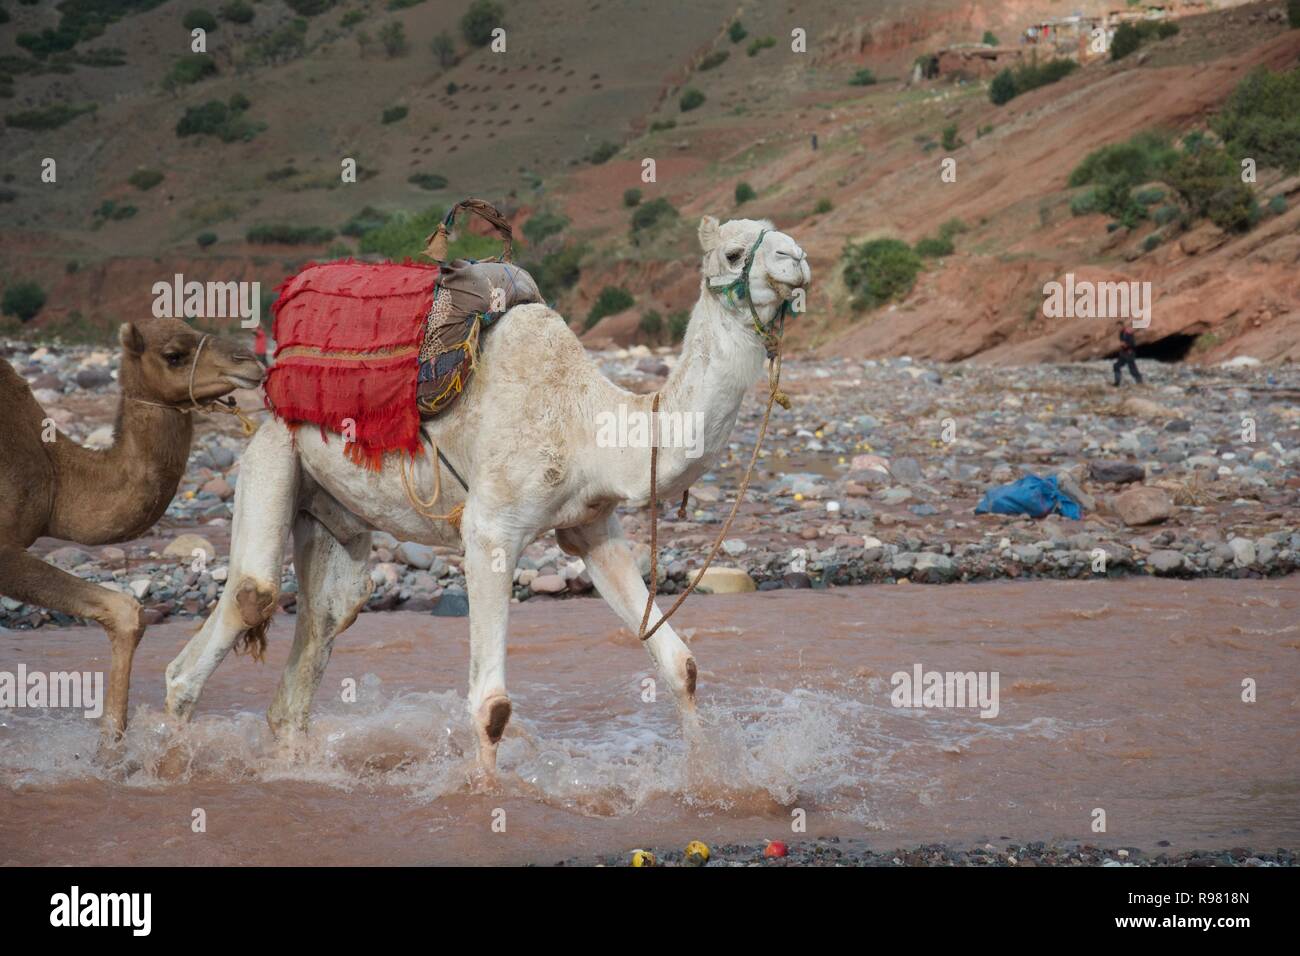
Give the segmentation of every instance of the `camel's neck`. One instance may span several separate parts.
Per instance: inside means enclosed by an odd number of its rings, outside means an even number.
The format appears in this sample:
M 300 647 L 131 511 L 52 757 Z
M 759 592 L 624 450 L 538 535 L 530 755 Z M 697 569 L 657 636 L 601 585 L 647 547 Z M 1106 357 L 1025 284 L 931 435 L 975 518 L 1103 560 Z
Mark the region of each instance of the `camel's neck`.
M 659 486 L 668 492 L 679 491 L 708 470 L 729 441 L 745 395 L 762 376 L 766 352 L 748 317 L 726 311 L 718 295 L 702 285 L 701 295 L 694 308 L 678 362 L 661 391 L 660 418 Z
M 173 497 L 187 466 L 193 430 L 192 415 L 134 399 L 135 384 L 126 370 L 120 377 L 123 393 L 118 406 L 112 447 L 102 450 L 85 449 L 60 434 L 52 450 L 57 486 L 49 529 L 49 535 L 88 544 L 116 542 L 138 537 L 159 520 Z

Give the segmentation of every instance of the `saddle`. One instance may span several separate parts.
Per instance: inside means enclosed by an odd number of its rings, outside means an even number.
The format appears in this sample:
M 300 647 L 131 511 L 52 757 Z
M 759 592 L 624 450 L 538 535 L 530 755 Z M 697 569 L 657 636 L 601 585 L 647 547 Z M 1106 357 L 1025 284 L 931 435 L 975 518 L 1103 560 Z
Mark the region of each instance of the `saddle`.
M 477 199 L 456 204 L 429 239 L 426 253 L 440 264 L 339 262 L 309 265 L 280 284 L 273 309 L 276 352 L 265 382 L 266 405 L 277 417 L 294 427 L 307 422 L 344 436 L 346 453 L 355 463 L 379 470 L 385 454 L 401 450 L 413 456 L 421 450 L 420 421 L 444 412 L 467 387 L 477 363 L 483 330 L 516 304 L 543 301 L 532 276 L 508 262 L 512 247 L 509 223 L 492 206 Z M 447 233 L 461 209 L 472 210 L 490 221 L 503 237 L 503 255 L 479 262 L 461 259 L 446 264 Z

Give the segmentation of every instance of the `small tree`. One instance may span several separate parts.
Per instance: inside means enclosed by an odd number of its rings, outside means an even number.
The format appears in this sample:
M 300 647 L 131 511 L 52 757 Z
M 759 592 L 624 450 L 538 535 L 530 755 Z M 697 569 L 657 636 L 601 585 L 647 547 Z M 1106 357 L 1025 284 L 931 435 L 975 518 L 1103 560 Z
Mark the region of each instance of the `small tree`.
M 492 31 L 504 25 L 504 8 L 493 0 L 475 0 L 462 18 L 460 24 L 462 33 L 468 43 L 477 47 L 486 46 L 492 41 Z
M 688 88 L 681 97 L 679 103 L 682 112 L 687 112 L 696 109 L 705 102 L 705 94 L 696 88 Z
M 991 46 L 998 46 L 999 42 L 996 36 L 992 32 L 986 30 L 982 38 L 982 43 Z
M 1288 0 L 1287 10 L 1289 23 L 1292 28 L 1300 28 L 1300 0 Z
M 623 192 L 623 203 L 625 207 L 630 208 L 637 206 L 640 202 L 642 197 L 642 191 L 637 188 L 629 188 Z
M 182 22 L 186 30 L 202 29 L 209 33 L 218 30 L 218 21 L 212 13 L 204 9 L 199 8 L 188 11 L 183 17 Z
M 0 310 L 3 314 L 15 316 L 22 322 L 28 322 L 37 315 L 45 303 L 46 296 L 39 284 L 33 281 L 22 281 L 7 287 L 0 302 Z
M 995 76 L 990 87 L 990 98 L 992 103 L 996 105 L 1002 105 L 1014 98 L 1017 94 L 1016 83 L 1011 69 L 1004 69 Z
M 751 185 L 743 181 L 736 185 L 734 192 L 735 204 L 740 205 L 757 197 L 757 194 Z
M 740 21 L 733 21 L 728 28 L 728 36 L 732 43 L 739 43 L 748 36 L 746 28 L 742 25 Z
M 450 34 L 444 31 L 433 38 L 431 45 L 432 52 L 439 66 L 445 69 L 453 66 L 456 62 L 455 44 Z
M 401 22 L 395 20 L 383 26 L 379 32 L 379 39 L 389 57 L 394 57 L 404 54 L 407 48 L 407 42 L 404 28 Z
M 1142 41 L 1142 36 L 1138 29 L 1131 24 L 1123 23 L 1116 30 L 1111 45 L 1111 58 L 1116 61 L 1125 57 L 1137 50 Z

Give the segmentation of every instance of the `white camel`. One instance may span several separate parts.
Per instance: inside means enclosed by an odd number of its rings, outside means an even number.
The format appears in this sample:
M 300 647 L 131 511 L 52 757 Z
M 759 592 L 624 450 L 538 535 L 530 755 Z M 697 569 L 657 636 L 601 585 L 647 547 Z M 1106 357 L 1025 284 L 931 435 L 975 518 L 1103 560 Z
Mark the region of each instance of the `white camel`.
M 524 546 L 553 529 L 561 548 L 584 559 L 597 590 L 627 627 L 639 629 L 648 593 L 615 512 L 619 505 L 644 507 L 651 496 L 648 447 L 608 447 L 596 438 L 605 413 L 649 417 L 652 399 L 620 388 L 604 378 L 559 314 L 541 304 L 511 308 L 486 335 L 476 374 L 455 406 L 422 426 L 470 489 L 443 477 L 440 510 L 464 503 L 459 536 L 450 524 L 418 513 L 403 485 L 397 453 L 377 472 L 356 466 L 343 455 L 341 438 L 326 442 L 314 426 L 291 430 L 276 419 L 263 424 L 242 457 L 234 514 L 227 586 L 213 614 L 166 670 L 167 710 L 183 720 L 192 716 L 205 682 L 240 637 L 261 639 L 277 603 L 285 534 L 291 530 L 299 589 L 294 642 L 267 719 L 277 738 L 290 739 L 307 731 L 310 706 L 337 636 L 350 625 L 372 591 L 367 566 L 373 529 L 425 544 L 462 544 L 469 602 L 471 651 L 468 709 L 477 733 L 479 766 L 494 773 L 497 747 L 512 712 L 505 679 L 507 622 L 514 568 Z M 693 447 L 659 447 L 658 491 L 668 501 L 706 472 L 729 439 L 745 394 L 764 373 L 765 347 L 756 324 L 771 324 L 785 302 L 812 279 L 805 253 L 795 241 L 763 221 L 703 218 L 699 226 L 703 279 L 678 362 L 661 390 L 659 414 L 689 416 L 703 428 Z M 645 642 L 655 665 L 672 690 L 685 726 L 694 718 L 697 666 L 688 648 L 666 622 Z M 414 466 L 415 488 L 433 488 L 435 466 L 427 454 Z M 734 285 L 748 267 L 748 287 Z

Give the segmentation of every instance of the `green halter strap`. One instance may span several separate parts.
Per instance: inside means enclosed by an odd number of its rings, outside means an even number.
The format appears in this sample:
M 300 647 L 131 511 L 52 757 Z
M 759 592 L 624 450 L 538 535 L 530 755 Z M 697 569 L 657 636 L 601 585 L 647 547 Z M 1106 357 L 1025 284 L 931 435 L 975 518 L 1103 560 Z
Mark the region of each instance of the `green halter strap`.
M 790 301 L 783 299 L 772 319 L 769 323 L 764 323 L 757 311 L 752 299 L 750 285 L 750 275 L 756 254 L 768 230 L 764 229 L 747 252 L 741 273 L 736 279 L 721 286 L 709 285 L 713 291 L 732 302 L 740 300 L 745 302 L 751 314 L 753 325 L 756 332 L 763 341 L 769 358 L 776 354 L 777 345 L 783 332 L 785 319 L 790 312 Z

